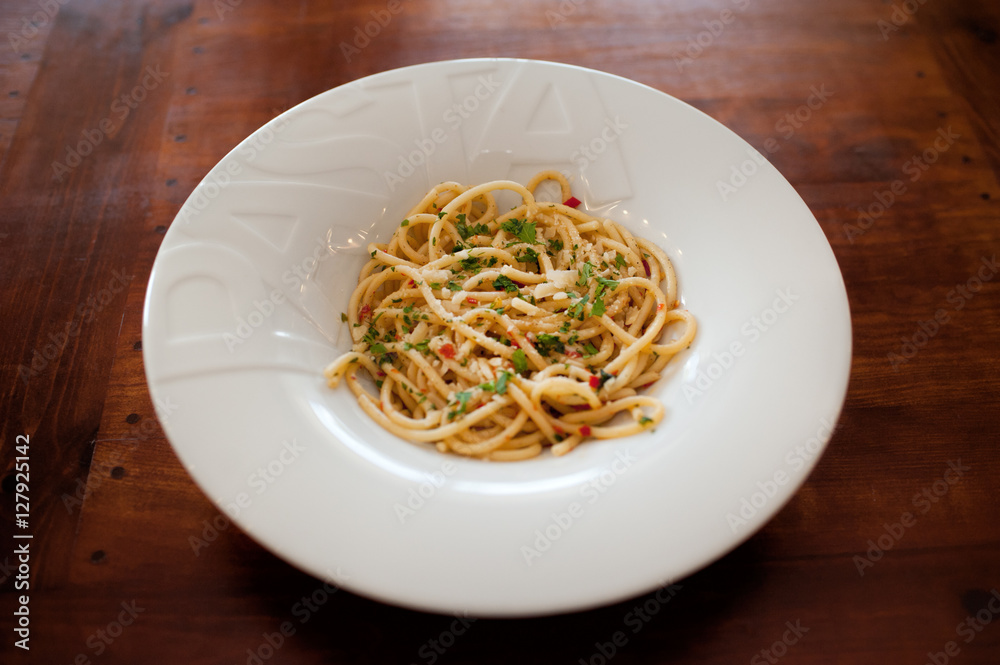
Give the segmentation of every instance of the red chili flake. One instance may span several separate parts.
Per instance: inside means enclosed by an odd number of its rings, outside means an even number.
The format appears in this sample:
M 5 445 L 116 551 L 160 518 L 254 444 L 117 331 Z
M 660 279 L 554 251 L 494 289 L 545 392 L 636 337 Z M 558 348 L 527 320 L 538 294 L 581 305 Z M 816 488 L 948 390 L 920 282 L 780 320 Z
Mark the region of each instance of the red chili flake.
M 570 198 L 566 200 L 563 204 L 569 207 L 575 208 L 580 205 L 581 201 L 572 195 Z
M 649 265 L 645 258 L 644 260 L 643 258 L 642 263 L 647 277 L 652 275 L 651 274 L 651 273 Z
M 640 385 L 640 389 L 645 389 L 651 387 L 656 382 L 650 382 L 641 386 Z
M 600 377 L 597 375 L 591 375 L 589 379 L 589 385 L 592 389 L 597 390 L 600 386 Z
M 386 376 L 386 373 L 380 370 L 379 370 L 377 374 L 380 378 Z
M 517 338 L 514 338 L 511 331 L 508 331 L 508 339 L 510 343 L 513 348 L 520 348 L 519 344 L 516 339 Z
M 589 425 L 584 425 L 580 427 L 579 432 L 580 435 L 585 437 L 591 435 L 591 429 Z
M 574 349 L 569 349 L 565 351 L 565 355 L 569 358 L 578 358 L 582 357 L 582 354 Z
M 455 351 L 454 346 L 450 343 L 444 343 L 438 350 L 439 355 L 445 358 L 449 359 L 453 359 L 455 356 Z
M 412 279 L 408 282 L 407 286 L 410 287 L 415 287 L 416 285 L 415 281 Z
M 564 430 L 558 426 L 554 426 L 554 431 L 558 434 L 562 435 L 565 434 Z
M 479 305 L 478 301 L 474 298 L 470 296 L 466 296 L 466 302 L 467 302 L 474 305 Z
M 371 308 L 368 304 L 364 304 L 361 308 L 359 312 L 359 319 L 363 321 L 370 316 L 371 312 Z
M 663 303 L 659 303 L 657 306 L 657 311 L 661 311 L 665 309 L 666 305 Z

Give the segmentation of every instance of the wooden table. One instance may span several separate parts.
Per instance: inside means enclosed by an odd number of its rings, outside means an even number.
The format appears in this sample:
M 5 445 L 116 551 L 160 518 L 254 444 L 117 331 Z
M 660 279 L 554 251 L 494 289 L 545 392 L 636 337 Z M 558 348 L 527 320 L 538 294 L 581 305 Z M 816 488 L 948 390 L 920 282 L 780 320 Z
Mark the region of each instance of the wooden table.
M 1000 8 L 986 0 L 930 0 L 797 2 L 790 0 L 497 2 L 410 0 L 355 2 L 12 0 L 0 6 L 0 207 L 0 281 L 3 309 L 0 355 L 4 534 L 15 533 L 17 437 L 30 436 L 30 591 L 17 591 L 20 541 L 4 535 L 0 558 L 0 659 L 5 663 L 632 663 L 995 663 L 1000 661 L 1000 452 L 998 217 L 1000 158 Z M 773 162 L 815 213 L 843 270 L 854 319 L 854 363 L 846 406 L 828 450 L 802 489 L 771 523 L 735 551 L 685 580 L 667 604 L 651 595 L 583 613 L 537 619 L 481 620 L 455 631 L 454 618 L 399 609 L 341 591 L 328 595 L 318 581 L 289 566 L 227 524 L 197 556 L 188 540 L 219 515 L 180 465 L 158 424 L 143 375 L 141 327 L 144 292 L 158 247 L 180 206 L 206 172 L 238 142 L 276 114 L 327 89 L 369 74 L 414 63 L 473 56 L 518 56 L 577 64 L 632 78 L 683 99 L 734 129 Z M 29 593 L 30 653 L 15 647 L 18 596 Z

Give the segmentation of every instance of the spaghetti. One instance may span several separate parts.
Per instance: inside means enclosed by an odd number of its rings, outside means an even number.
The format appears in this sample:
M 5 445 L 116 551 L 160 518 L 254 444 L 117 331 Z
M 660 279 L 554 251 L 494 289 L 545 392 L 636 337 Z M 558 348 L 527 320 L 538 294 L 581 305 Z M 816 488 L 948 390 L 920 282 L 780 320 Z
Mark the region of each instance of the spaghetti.
M 500 461 L 536 457 L 547 445 L 555 455 L 566 454 L 586 439 L 622 438 L 661 423 L 666 410 L 659 400 L 638 392 L 656 382 L 672 357 L 691 343 L 697 327 L 693 315 L 679 308 L 676 277 L 668 256 L 652 242 L 634 236 L 617 223 L 581 212 L 564 175 L 551 170 L 538 173 L 527 185 L 501 180 L 470 187 L 447 181 L 431 189 L 406 217 L 387 244 L 369 244 L 371 258 L 362 270 L 345 315 L 353 336 L 353 349 L 333 361 L 323 372 L 333 389 L 345 378 L 363 410 L 388 431 L 410 441 L 434 443 L 439 451 Z M 562 204 L 535 199 L 536 186 L 548 179 L 560 184 Z M 522 199 L 521 205 L 501 213 L 493 193 L 509 189 Z M 375 395 L 357 377 L 360 368 L 374 381 Z

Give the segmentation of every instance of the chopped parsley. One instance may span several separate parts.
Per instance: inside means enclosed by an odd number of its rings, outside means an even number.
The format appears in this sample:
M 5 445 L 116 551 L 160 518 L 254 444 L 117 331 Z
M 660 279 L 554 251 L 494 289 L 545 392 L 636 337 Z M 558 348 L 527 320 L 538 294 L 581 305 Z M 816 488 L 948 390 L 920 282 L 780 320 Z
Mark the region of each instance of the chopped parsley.
M 509 293 L 519 293 L 519 288 L 515 282 L 505 275 L 499 275 L 493 282 L 493 288 L 497 290 L 502 290 Z
M 528 364 L 526 356 L 523 350 L 518 349 L 513 352 L 511 359 L 515 369 L 518 374 L 522 374 L 528 370 Z
M 466 225 L 466 215 L 462 213 L 455 216 L 458 220 L 456 228 L 463 241 L 466 240 L 470 237 L 476 235 L 489 235 L 489 228 L 486 224 L 482 223 L 475 225 Z
M 501 371 L 495 382 L 495 392 L 499 395 L 505 394 L 507 390 L 507 384 L 511 376 L 509 372 L 505 371 Z
M 480 272 L 481 268 L 480 263 L 480 259 L 477 257 L 472 256 L 459 260 L 459 266 L 460 270 L 455 270 L 453 267 L 451 272 L 470 271 L 474 274 Z
M 525 249 L 523 253 L 515 256 L 516 260 L 523 263 L 534 263 L 539 266 L 538 252 L 529 247 Z
M 599 378 L 597 384 L 597 390 L 600 390 L 608 381 L 612 379 L 615 375 L 610 374 L 602 368 L 599 374 Z
M 380 312 L 371 322 L 362 340 L 364 342 L 370 346 L 375 344 L 379 338 L 379 332 L 375 325 L 379 318 L 382 316 L 383 312 Z
M 540 355 L 548 357 L 554 350 L 557 353 L 563 353 L 565 350 L 565 345 L 558 335 L 544 333 L 537 335 L 535 346 Z
M 515 236 L 522 242 L 529 244 L 536 244 L 536 227 L 535 223 L 526 223 L 526 220 L 512 219 L 502 223 L 501 228 Z
M 585 286 L 590 278 L 592 273 L 593 266 L 589 262 L 585 262 L 582 267 L 578 270 L 579 278 L 577 282 L 577 286 Z
M 429 344 L 430 339 L 426 338 L 416 343 L 412 344 L 408 342 L 404 343 L 404 350 L 418 349 L 422 354 L 427 355 L 430 353 Z
M 567 314 L 572 318 L 575 318 L 581 321 L 584 319 L 584 307 L 589 299 L 589 294 L 583 295 L 583 297 L 567 310 Z
M 609 288 L 613 290 L 619 287 L 619 282 L 615 280 L 611 280 L 600 276 L 596 276 L 595 278 L 599 285 Z
M 619 269 L 623 269 L 628 265 L 625 259 L 621 253 L 616 253 L 615 264 Z
M 482 389 L 488 391 L 492 391 L 499 395 L 505 394 L 507 390 L 507 385 L 512 373 L 505 371 L 501 371 L 495 381 L 481 384 L 478 386 Z
M 556 253 L 562 250 L 564 246 L 564 244 L 562 240 L 558 238 L 555 238 L 548 241 L 549 253 L 552 254 Z
M 605 304 L 603 299 L 599 298 L 595 298 L 595 301 L 591 309 L 591 316 L 598 317 L 603 316 L 606 310 Z
M 466 412 L 468 403 L 472 396 L 472 391 L 459 391 L 461 392 L 456 392 L 454 396 L 456 401 L 455 404 L 456 408 L 452 411 L 448 413 L 448 419 L 450 420 L 455 418 L 456 416 Z

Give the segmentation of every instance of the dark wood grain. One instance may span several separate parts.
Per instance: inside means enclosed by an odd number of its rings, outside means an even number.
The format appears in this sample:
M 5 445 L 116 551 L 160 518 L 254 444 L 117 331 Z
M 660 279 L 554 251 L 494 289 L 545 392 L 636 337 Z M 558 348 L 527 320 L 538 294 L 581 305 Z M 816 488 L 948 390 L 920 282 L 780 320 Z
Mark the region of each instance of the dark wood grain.
M 601 663 L 600 648 L 624 629 L 628 640 L 610 660 L 620 664 L 678 662 L 925 663 L 953 640 L 961 651 L 948 662 L 995 664 L 1000 656 L 1000 616 L 976 633 L 958 633 L 961 622 L 984 611 L 1000 582 L 1000 275 L 968 297 L 954 295 L 1000 252 L 1000 8 L 985 0 L 820 3 L 739 1 L 511 2 L 409 0 L 367 47 L 346 55 L 342 48 L 384 3 L 145 0 L 37 2 L 15 0 L 0 11 L 0 304 L 0 435 L 4 532 L 13 531 L 14 437 L 30 433 L 32 445 L 31 653 L 13 647 L 14 569 L 6 536 L 0 554 L 0 661 L 14 663 L 246 663 L 287 620 L 296 629 L 266 663 L 431 663 L 429 644 L 450 626 L 451 618 L 402 610 L 338 590 L 303 621 L 294 608 L 321 583 L 282 562 L 222 518 L 186 473 L 163 434 L 146 386 L 141 351 L 142 309 L 149 273 L 164 233 L 193 187 L 234 145 L 276 114 L 331 87 L 400 65 L 471 56 L 518 56 L 584 65 L 628 77 L 675 95 L 729 126 L 767 156 L 803 197 L 824 230 L 844 274 L 854 324 L 854 359 L 846 406 L 828 450 L 802 489 L 770 524 L 727 556 L 685 580 L 666 605 L 649 596 L 586 612 L 531 620 L 478 621 L 437 660 L 442 663 Z M 915 521 L 879 560 L 859 565 L 869 549 L 908 512 Z M 948 319 L 905 361 L 897 356 L 940 309 Z M 689 46 L 727 8 L 733 19 L 701 50 Z M 913 171 L 913 162 L 941 136 L 951 137 L 926 170 Z M 131 608 L 135 621 L 108 643 L 99 632 Z M 625 617 L 643 604 L 657 611 L 634 634 Z M 896 184 L 903 189 L 870 221 L 860 216 Z M 819 89 L 825 100 L 804 119 L 788 121 Z M 791 626 L 804 628 L 794 643 L 764 654 Z M 89 142 L 96 145 L 73 167 L 69 153 Z M 963 474 L 937 497 L 949 467 Z M 215 534 L 206 548 L 191 545 L 206 533 Z M 144 92 L 115 104 L 147 81 Z

